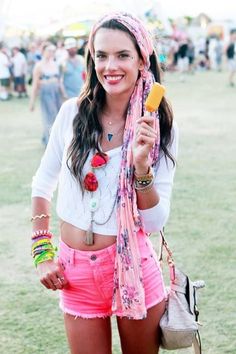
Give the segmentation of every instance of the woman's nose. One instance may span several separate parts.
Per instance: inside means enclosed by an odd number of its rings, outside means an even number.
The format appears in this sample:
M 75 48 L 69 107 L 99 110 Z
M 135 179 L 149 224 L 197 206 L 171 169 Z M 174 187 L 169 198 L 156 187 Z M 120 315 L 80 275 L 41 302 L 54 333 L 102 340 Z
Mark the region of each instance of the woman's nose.
M 111 70 L 115 70 L 117 67 L 117 62 L 116 58 L 112 57 L 114 56 L 110 56 L 107 58 L 106 67 L 107 71 L 108 69 Z

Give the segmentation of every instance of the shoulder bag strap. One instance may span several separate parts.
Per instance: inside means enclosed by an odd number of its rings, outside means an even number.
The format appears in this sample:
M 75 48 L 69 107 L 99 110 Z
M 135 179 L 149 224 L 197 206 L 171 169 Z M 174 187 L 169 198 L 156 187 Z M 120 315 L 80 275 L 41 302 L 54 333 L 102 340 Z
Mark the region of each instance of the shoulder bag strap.
M 170 278 L 170 279 L 172 283 L 175 279 L 175 266 L 173 257 L 172 252 L 169 247 L 166 240 L 165 241 L 164 231 L 162 230 L 160 230 L 160 237 L 161 235 L 160 241 L 160 245 L 159 258 L 158 258 L 160 263 L 162 264 L 163 260 L 163 248 L 165 248 L 165 250 L 167 253 L 167 262 L 169 266 Z

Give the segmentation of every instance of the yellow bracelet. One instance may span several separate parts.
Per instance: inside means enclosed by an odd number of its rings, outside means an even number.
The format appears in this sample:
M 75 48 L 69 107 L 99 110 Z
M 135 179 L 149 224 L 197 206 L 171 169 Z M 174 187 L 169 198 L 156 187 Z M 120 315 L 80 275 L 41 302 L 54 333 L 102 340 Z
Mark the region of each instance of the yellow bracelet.
M 51 214 L 39 214 L 41 215 L 36 215 L 31 217 L 31 222 L 37 219 L 47 218 L 51 217 Z

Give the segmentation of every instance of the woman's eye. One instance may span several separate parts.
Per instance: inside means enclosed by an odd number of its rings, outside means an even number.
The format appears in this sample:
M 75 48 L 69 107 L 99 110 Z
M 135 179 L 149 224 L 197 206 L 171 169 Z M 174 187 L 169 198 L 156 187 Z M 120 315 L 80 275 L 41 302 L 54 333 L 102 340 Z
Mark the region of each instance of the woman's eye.
M 96 54 L 96 59 L 102 60 L 100 59 L 104 59 L 107 57 L 103 54 Z
M 132 58 L 131 57 L 128 53 L 127 53 L 123 53 L 118 56 L 122 59 Z

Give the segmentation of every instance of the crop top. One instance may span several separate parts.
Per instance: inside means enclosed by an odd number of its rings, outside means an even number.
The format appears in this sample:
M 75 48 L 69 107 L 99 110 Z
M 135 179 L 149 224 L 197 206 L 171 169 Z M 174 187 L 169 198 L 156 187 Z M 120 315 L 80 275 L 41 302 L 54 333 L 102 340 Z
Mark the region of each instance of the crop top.
M 87 230 L 90 224 L 91 216 L 89 205 L 91 201 L 91 192 L 85 191 L 83 195 L 79 184 L 71 173 L 67 165 L 67 151 L 71 141 L 73 134 L 72 126 L 74 118 L 78 111 L 77 98 L 73 98 L 66 101 L 62 106 L 54 122 L 47 147 L 43 156 L 39 167 L 33 179 L 32 186 L 32 197 L 42 197 L 50 202 L 58 184 L 57 206 L 56 208 L 59 218 L 83 230 Z M 109 160 L 106 166 L 95 170 L 96 176 L 100 187 L 92 194 L 99 202 L 99 207 L 94 213 L 93 231 L 99 234 L 108 235 L 117 235 L 116 207 L 116 198 L 120 165 L 121 161 L 121 146 L 105 152 L 109 155 Z M 143 210 L 139 210 L 143 225 L 146 232 L 156 232 L 163 228 L 169 216 L 171 194 L 175 169 L 171 160 L 160 151 L 160 156 L 158 164 L 157 173 L 155 177 L 155 185 L 160 197 L 159 203 L 155 206 L 149 209 Z M 178 140 L 178 130 L 175 122 L 172 129 L 172 142 L 170 146 L 170 153 L 176 158 L 177 154 Z M 82 170 L 84 175 L 91 170 L 90 166 L 90 162 L 94 152 L 91 151 Z

